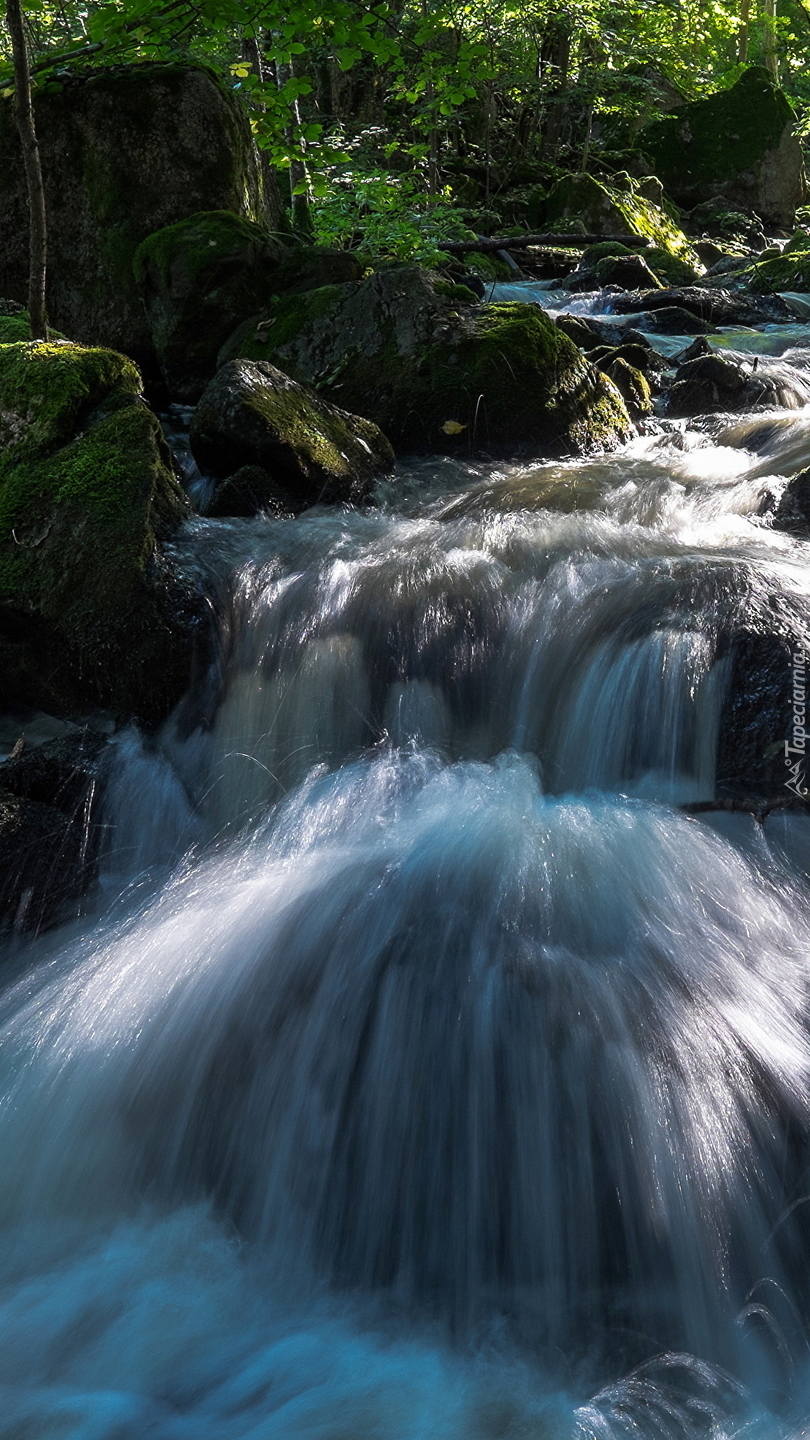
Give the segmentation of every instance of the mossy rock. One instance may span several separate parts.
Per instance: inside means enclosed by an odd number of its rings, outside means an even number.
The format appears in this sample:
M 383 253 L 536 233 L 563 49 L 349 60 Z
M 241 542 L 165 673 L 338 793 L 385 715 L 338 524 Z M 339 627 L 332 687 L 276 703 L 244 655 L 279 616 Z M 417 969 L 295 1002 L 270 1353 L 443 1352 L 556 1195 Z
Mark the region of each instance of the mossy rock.
M 226 211 L 205 211 L 149 235 L 136 250 L 133 265 L 135 280 L 150 322 L 152 338 L 166 385 L 173 399 L 187 404 L 197 401 L 216 370 L 216 354 L 235 326 L 259 307 L 273 287 L 273 279 L 289 251 L 260 225 Z
M 596 179 L 588 174 L 571 174 L 559 179 L 549 193 L 547 204 L 547 221 L 549 225 L 565 224 L 565 228 L 570 228 L 570 220 L 578 218 L 587 231 L 612 235 L 645 238 L 652 241 L 655 246 L 700 268 L 698 258 L 691 250 L 686 236 L 665 210 L 652 202 L 639 192 L 630 176 L 625 177 L 626 183 L 621 189 Z
M 169 456 L 156 418 L 139 397 L 141 378 L 131 361 L 114 352 L 68 344 L 31 342 L 0 346 L 0 656 L 6 697 L 65 714 L 76 706 L 101 705 L 121 714 L 156 721 L 179 699 L 187 683 L 195 634 L 202 628 L 203 606 L 161 562 L 156 541 L 183 520 L 189 507 L 170 469 Z
M 498 453 L 584 453 L 617 445 L 632 432 L 629 418 L 616 389 L 585 361 L 568 337 L 536 306 L 521 304 L 484 305 L 458 304 L 439 291 L 436 276 L 414 265 L 386 268 L 356 285 L 333 287 L 279 300 L 262 321 L 241 329 L 225 347 L 220 360 L 239 354 L 253 358 L 257 352 L 343 407 L 375 421 L 400 451 L 437 451 L 466 454 L 475 447 Z
M 652 414 L 653 406 L 650 386 L 644 374 L 623 357 L 618 355 L 604 366 L 604 371 L 616 386 L 623 398 L 630 414 L 636 421 Z
M 810 231 L 803 228 L 799 228 L 784 247 L 782 254 L 789 255 L 797 252 L 801 253 L 810 251 Z
M 643 131 L 638 143 L 653 157 L 656 169 L 669 193 L 680 203 L 689 207 L 721 195 L 731 208 L 751 209 L 768 221 L 782 225 L 791 224 L 796 208 L 804 202 L 806 188 L 801 147 L 794 133 L 796 116 L 786 97 L 763 67 L 753 66 L 746 70 L 732 87 L 681 108 L 677 115 L 654 122 Z
M 696 265 L 678 255 L 674 255 L 666 249 L 659 247 L 652 247 L 643 251 L 643 257 L 650 269 L 664 287 L 674 287 L 694 284 L 703 273 L 704 268 L 700 262 Z
M 467 253 L 464 258 L 468 269 L 484 281 L 499 282 L 513 280 L 515 276 L 509 265 L 494 252 L 471 251 Z
M 370 494 L 374 481 L 393 469 L 394 455 L 389 442 L 374 423 L 328 402 L 265 361 L 235 360 L 222 367 L 206 390 L 193 416 L 190 434 L 191 447 L 199 465 L 213 474 L 226 477 L 239 467 L 260 467 L 297 501 L 309 504 L 340 501 L 357 502 Z
M 810 293 L 810 241 L 807 250 L 797 250 L 769 259 L 762 260 L 755 265 L 748 278 L 750 288 L 757 293 L 765 294 L 781 292 L 793 292 Z
M 142 63 L 74 71 L 37 89 L 34 105 L 48 211 L 48 312 L 53 324 L 77 341 L 119 347 L 142 364 L 154 365 L 149 327 L 132 274 L 132 261 L 137 246 L 152 232 L 202 210 L 222 209 L 275 226 L 280 212 L 275 184 L 261 166 L 247 117 L 237 96 L 208 67 L 184 62 Z M 28 234 L 27 189 L 11 97 L 0 101 L 0 293 L 25 303 L 28 284 Z

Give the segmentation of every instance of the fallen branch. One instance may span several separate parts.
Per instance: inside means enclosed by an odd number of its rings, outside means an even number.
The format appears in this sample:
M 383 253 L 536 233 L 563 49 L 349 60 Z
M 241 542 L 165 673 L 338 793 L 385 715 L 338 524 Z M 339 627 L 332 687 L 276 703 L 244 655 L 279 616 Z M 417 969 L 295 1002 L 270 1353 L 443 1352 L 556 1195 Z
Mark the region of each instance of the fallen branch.
M 606 241 L 630 244 L 635 248 L 649 248 L 653 242 L 645 237 L 621 236 L 606 234 L 579 234 L 564 232 L 557 234 L 525 234 L 501 238 L 439 242 L 437 248 L 448 253 L 461 254 L 466 252 L 523 249 L 539 246 L 575 245 L 581 247 Z

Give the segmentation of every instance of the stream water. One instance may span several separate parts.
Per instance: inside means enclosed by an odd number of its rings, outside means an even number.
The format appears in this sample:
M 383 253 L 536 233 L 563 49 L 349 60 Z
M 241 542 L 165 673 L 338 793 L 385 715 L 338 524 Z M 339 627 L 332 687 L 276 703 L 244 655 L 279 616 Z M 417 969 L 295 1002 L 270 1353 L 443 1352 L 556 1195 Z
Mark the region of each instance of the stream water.
M 805 646 L 810 628 L 810 545 L 770 529 L 759 503 L 810 462 L 810 409 L 667 424 L 613 456 L 515 467 L 432 460 L 403 468 L 367 512 L 314 510 L 292 522 L 195 520 L 175 544 L 178 559 L 203 573 L 221 611 L 219 665 L 154 738 L 124 731 L 113 743 L 104 803 L 105 844 L 95 913 L 13 952 L 0 1008 L 0 1436 L 12 1440 L 706 1440 L 800 1440 L 810 1432 L 810 816 L 685 812 L 713 795 L 730 634 L 741 627 Z M 762 363 L 804 368 L 810 331 L 795 325 Z M 728 349 L 768 349 L 754 332 L 724 337 Z

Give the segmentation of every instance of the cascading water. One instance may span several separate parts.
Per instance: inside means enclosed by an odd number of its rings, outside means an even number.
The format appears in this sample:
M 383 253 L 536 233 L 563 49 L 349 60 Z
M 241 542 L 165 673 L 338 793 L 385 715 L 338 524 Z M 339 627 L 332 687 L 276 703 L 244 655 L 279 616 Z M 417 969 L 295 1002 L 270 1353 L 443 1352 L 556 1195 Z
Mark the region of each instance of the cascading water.
M 98 918 L 43 937 L 21 956 L 0 1003 L 0 1437 L 33 1440 L 258 1440 L 263 1437 L 644 1440 L 800 1440 L 810 1420 L 810 911 L 810 821 L 804 816 L 689 815 L 681 807 L 712 799 L 732 635 L 741 629 L 803 644 L 810 622 L 808 547 L 756 520 L 760 500 L 810 459 L 806 412 L 680 426 L 590 462 L 521 467 L 421 466 L 382 491 L 376 512 L 315 511 L 294 521 L 194 522 L 183 540 L 219 591 L 220 665 L 152 740 L 127 731 L 111 747 Z

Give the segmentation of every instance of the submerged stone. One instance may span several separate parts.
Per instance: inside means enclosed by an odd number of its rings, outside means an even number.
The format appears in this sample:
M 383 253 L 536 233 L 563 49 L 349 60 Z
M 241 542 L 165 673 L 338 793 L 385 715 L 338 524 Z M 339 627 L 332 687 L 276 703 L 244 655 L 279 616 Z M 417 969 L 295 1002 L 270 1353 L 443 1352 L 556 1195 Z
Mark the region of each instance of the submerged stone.
M 195 458 L 204 469 L 224 477 L 243 466 L 260 467 L 270 478 L 274 493 L 279 486 L 303 504 L 340 501 L 357 502 L 368 495 L 375 480 L 393 468 L 394 454 L 387 439 L 373 422 L 329 403 L 269 363 L 237 359 L 223 366 L 205 391 L 191 422 L 190 441 Z M 252 479 L 253 490 L 262 490 L 255 473 Z
M 146 63 L 91 70 L 49 83 L 35 94 L 35 115 L 44 175 L 48 216 L 48 306 L 51 322 L 76 340 L 121 348 L 140 362 L 154 363 L 149 326 L 133 277 L 132 262 L 136 247 L 153 231 L 202 210 L 222 209 L 247 218 L 276 220 L 279 212 L 273 185 L 266 184 L 246 116 L 237 98 L 209 69 L 192 63 Z M 0 292 L 22 302 L 27 298 L 28 272 L 27 191 L 11 98 L 0 101 Z
M 800 142 L 795 133 L 796 115 L 786 97 L 763 67 L 753 66 L 746 70 L 732 87 L 681 108 L 677 115 L 651 123 L 639 138 L 643 149 L 649 153 L 668 192 L 681 204 L 690 207 L 721 196 L 732 210 L 737 204 L 778 225 L 791 225 L 796 208 L 805 202 L 806 180 Z
M 157 419 L 139 397 L 140 377 L 132 362 L 114 352 L 68 344 L 31 343 L 0 346 L 0 660 L 5 698 L 60 713 L 94 704 L 151 721 L 161 718 L 186 689 L 195 637 L 204 629 L 204 606 L 162 561 L 156 543 L 188 514 L 188 504 L 173 475 Z
M 333 401 L 376 422 L 400 451 L 436 451 L 465 454 L 476 448 L 494 452 L 585 453 L 618 445 L 633 431 L 617 389 L 586 361 L 565 334 L 534 304 L 477 305 L 454 295 L 455 288 L 416 266 L 395 266 L 380 271 L 357 284 L 325 287 L 294 297 L 278 297 L 272 309 L 242 326 L 220 353 L 221 362 L 234 358 L 266 358 Z

